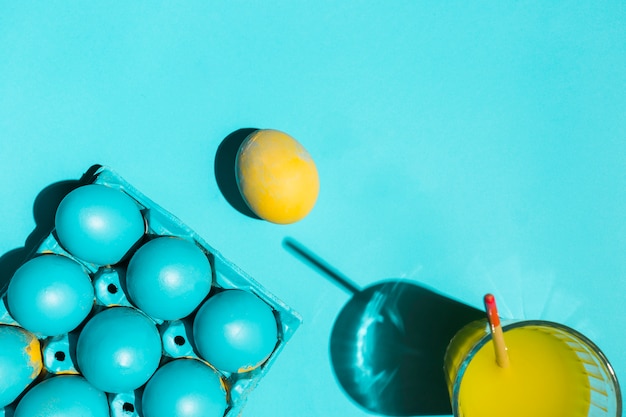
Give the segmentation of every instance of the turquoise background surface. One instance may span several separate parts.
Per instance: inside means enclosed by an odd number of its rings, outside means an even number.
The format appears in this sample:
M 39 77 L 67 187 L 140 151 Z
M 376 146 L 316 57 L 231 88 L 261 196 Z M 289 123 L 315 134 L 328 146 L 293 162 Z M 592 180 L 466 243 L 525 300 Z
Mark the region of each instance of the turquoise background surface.
M 154 201 L 177 216 L 227 257 L 299 312 L 305 321 L 249 400 L 243 416 L 366 416 L 338 385 L 329 361 L 329 336 L 334 320 L 350 297 L 284 248 L 283 238 L 293 237 L 363 287 L 386 278 L 401 278 L 421 283 L 481 309 L 484 293 L 495 293 L 503 317 L 553 320 L 574 327 L 595 341 L 612 362 L 619 378 L 626 380 L 626 79 L 626 3 L 618 1 L 542 2 L 470 2 L 400 1 L 330 2 L 290 2 L 200 1 L 178 2 L 0 2 L 0 214 L 0 253 L 5 261 L 20 251 L 31 232 L 52 215 L 34 204 L 50 184 L 77 179 L 94 163 L 109 166 Z M 280 226 L 246 216 L 229 204 L 217 184 L 214 165 L 218 147 L 231 132 L 248 127 L 281 129 L 298 139 L 316 160 L 322 186 L 317 204 L 309 216 L 294 225 Z

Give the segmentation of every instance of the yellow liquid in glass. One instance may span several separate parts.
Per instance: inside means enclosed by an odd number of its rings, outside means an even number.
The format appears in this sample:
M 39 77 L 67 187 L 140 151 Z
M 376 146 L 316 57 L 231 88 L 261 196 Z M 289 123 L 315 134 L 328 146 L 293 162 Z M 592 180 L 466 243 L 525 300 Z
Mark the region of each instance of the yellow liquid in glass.
M 504 333 L 511 365 L 506 368 L 498 367 L 495 361 L 494 347 L 491 340 L 480 349 L 467 367 L 460 386 L 459 405 L 462 417 L 587 417 L 590 404 L 590 388 L 586 371 L 573 349 L 549 330 L 536 326 L 526 326 L 512 329 Z

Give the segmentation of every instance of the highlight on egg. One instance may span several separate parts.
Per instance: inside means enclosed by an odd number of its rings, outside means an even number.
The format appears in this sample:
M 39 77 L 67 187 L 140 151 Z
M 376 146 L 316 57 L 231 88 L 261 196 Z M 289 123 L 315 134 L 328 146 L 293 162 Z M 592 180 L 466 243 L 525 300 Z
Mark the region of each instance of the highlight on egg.
M 229 289 L 218 293 L 210 297 L 205 301 L 196 314 L 193 324 L 193 335 L 196 346 L 201 357 L 218 369 L 224 371 L 232 373 L 242 373 L 250 371 L 262 365 L 270 356 L 278 341 L 278 329 L 276 320 L 271 307 L 251 292 L 239 289 Z
M 132 302 L 145 313 L 154 318 L 161 320 L 177 320 L 189 315 L 210 292 L 212 284 L 212 268 L 209 260 L 203 251 L 192 240 L 169 236 L 160 236 L 144 244 L 131 256 L 127 271 L 126 280 L 127 290 Z
M 77 262 L 66 256 L 54 254 L 45 254 L 30 259 L 18 268 L 10 281 L 7 292 L 7 303 L 12 315 L 21 326 L 32 332 L 47 336 L 55 336 L 74 330 L 91 312 L 95 299 L 94 290 L 90 277 L 85 269 Z
M 320 188 L 318 171 L 310 154 L 297 140 L 283 132 L 271 129 L 261 129 L 250 134 L 242 143 L 236 157 L 236 177 L 238 186 L 244 200 L 253 212 L 264 220 L 278 224 L 289 224 L 301 220 L 308 215 L 316 203 Z
M 145 417 L 194 417 L 198 416 L 209 417 L 223 417 L 228 405 L 228 395 L 220 374 L 201 360 L 190 358 L 177 358 L 160 367 L 146 384 L 142 397 L 143 413 Z
M 98 184 L 90 184 L 76 188 L 64 197 L 56 211 L 55 218 L 55 228 L 57 237 L 62 247 L 74 256 L 84 261 L 100 265 L 112 265 L 117 263 L 125 257 L 136 243 L 143 237 L 145 230 L 145 222 L 139 206 L 130 196 L 120 190 Z
M 106 392 L 113 393 L 130 392 L 145 384 L 159 366 L 162 354 L 162 348 L 161 339 L 156 324 L 143 313 L 131 307 L 118 306 L 105 309 L 93 316 L 85 325 L 78 337 L 76 348 L 76 356 L 78 367 L 84 377 L 96 388 Z

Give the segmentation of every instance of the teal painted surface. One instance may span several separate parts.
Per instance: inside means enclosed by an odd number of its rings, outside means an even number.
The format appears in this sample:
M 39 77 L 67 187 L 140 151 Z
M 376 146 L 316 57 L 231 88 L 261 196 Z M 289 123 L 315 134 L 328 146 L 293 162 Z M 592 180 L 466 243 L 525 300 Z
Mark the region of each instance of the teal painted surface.
M 31 348 L 38 348 L 38 343 L 32 343 L 37 340 L 33 335 L 15 326 L 4 325 L 0 325 L 0 397 L 0 409 L 12 403 L 38 376 L 42 368 L 41 360 L 41 356 L 37 357 L 36 353 L 31 353 Z
M 15 409 L 14 417 L 31 417 L 35 416 L 64 417 L 104 417 L 109 416 L 109 410 L 105 393 L 96 389 L 81 376 L 73 375 L 61 375 L 52 377 L 36 385 L 26 393 Z
M 78 337 L 76 348 L 76 356 L 78 368 L 85 379 L 97 388 L 108 393 L 120 393 L 131 392 L 145 384 L 158 367 L 160 363 L 162 345 L 156 325 L 144 314 L 129 307 L 114 307 L 102 311 L 96 314 L 88 320 Z
M 278 342 L 278 330 L 275 316 L 271 308 L 264 302 L 254 295 L 244 290 L 224 290 L 203 302 L 197 312 L 193 324 L 193 335 L 198 354 L 217 369 L 225 372 L 234 373 L 251 371 L 257 368 L 268 359 Z
M 71 254 L 90 263 L 101 265 L 111 265 L 120 262 L 138 242 L 143 237 L 145 230 L 144 220 L 137 204 L 125 194 L 117 190 L 112 190 L 100 185 L 91 184 L 74 189 L 60 203 L 55 216 L 55 230 L 61 246 Z
M 108 164 L 135 186 L 185 222 L 221 252 L 304 316 L 304 323 L 249 400 L 243 415 L 354 416 L 368 415 L 339 387 L 328 355 L 334 321 L 351 297 L 284 249 L 283 238 L 293 236 L 363 288 L 386 278 L 401 278 L 426 285 L 478 308 L 486 291 L 496 294 L 502 315 L 513 318 L 544 319 L 565 323 L 591 338 L 605 352 L 621 379 L 626 378 L 624 295 L 626 287 L 626 6 L 621 2 L 540 3 L 377 2 L 338 4 L 334 2 L 263 2 L 113 3 L 91 6 L 54 2 L 43 5 L 28 1 L 0 6 L 0 163 L 4 171 L 0 182 L 1 278 L 6 281 L 31 243 L 53 218 L 53 203 L 70 179 L 77 179 L 92 163 Z M 241 128 L 277 128 L 295 137 L 313 155 L 320 174 L 321 188 L 317 205 L 306 219 L 289 226 L 273 225 L 245 215 L 230 204 L 216 179 L 215 160 L 222 140 Z
M 227 407 L 227 396 L 218 373 L 212 368 L 200 361 L 195 359 L 182 358 L 170 362 L 163 366 L 157 371 L 146 385 L 142 398 L 143 412 L 145 417 L 165 417 L 169 416 L 184 417 L 219 417 L 223 416 Z
M 20 326 L 42 338 L 48 336 L 58 336 L 76 329 L 90 313 L 94 304 L 94 289 L 87 271 L 79 263 L 72 259 L 61 255 L 48 254 L 33 258 L 23 264 L 13 276 L 7 290 L 6 299 L 10 313 Z
M 212 285 L 212 270 L 209 260 L 203 251 L 191 240 L 168 237 L 162 237 L 151 240 L 144 244 L 131 256 L 126 275 L 126 284 L 130 298 L 141 311 L 158 320 L 178 320 L 191 314 L 209 293 Z

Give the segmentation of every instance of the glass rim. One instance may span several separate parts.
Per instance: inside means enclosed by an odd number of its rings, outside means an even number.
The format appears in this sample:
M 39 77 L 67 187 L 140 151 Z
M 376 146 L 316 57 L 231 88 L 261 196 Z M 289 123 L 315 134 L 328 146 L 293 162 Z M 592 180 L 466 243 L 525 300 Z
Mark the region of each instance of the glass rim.
M 613 367 L 606 356 L 598 346 L 586 336 L 580 332 L 566 325 L 559 323 L 546 320 L 514 320 L 507 322 L 507 320 L 502 320 L 502 331 L 505 332 L 515 328 L 531 326 L 538 326 L 558 329 L 571 335 L 578 339 L 590 349 L 597 357 L 607 372 L 609 381 L 612 385 L 615 391 L 616 403 L 616 417 L 621 417 L 622 413 L 622 399 L 621 390 L 617 376 Z M 458 417 L 459 403 L 460 384 L 470 361 L 482 347 L 492 339 L 492 334 L 488 330 L 467 353 L 462 361 L 456 374 L 452 386 L 451 399 L 453 415 Z

